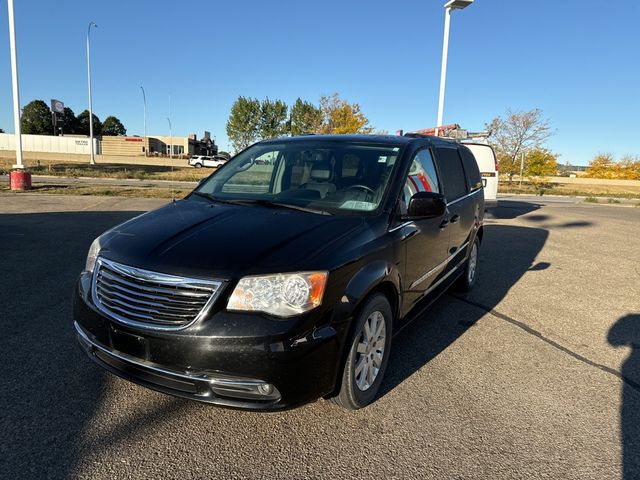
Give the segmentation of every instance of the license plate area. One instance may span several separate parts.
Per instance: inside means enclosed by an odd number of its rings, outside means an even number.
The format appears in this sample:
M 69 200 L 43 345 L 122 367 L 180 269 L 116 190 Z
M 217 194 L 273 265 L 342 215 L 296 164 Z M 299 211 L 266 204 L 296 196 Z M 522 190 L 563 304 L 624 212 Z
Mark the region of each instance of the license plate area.
M 114 328 L 110 331 L 111 343 L 111 347 L 115 350 L 134 357 L 147 360 L 149 356 L 148 347 L 148 341 L 143 337 L 127 333 Z

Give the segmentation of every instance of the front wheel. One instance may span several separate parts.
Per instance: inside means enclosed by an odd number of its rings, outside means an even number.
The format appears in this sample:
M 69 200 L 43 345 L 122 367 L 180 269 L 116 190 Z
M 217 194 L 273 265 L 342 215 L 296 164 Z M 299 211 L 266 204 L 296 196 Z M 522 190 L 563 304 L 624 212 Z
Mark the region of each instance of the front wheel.
M 193 166 L 196 168 L 202 168 L 203 165 L 201 163 L 197 163 Z
M 338 395 L 332 399 L 335 403 L 345 408 L 352 410 L 363 408 L 374 400 L 382 382 L 389 357 L 392 335 L 392 309 L 386 297 L 381 294 L 375 294 L 366 301 L 356 319 L 355 327 L 347 359 L 345 363 L 340 391 Z
M 465 263 L 464 271 L 456 283 L 457 290 L 464 292 L 470 291 L 474 286 L 476 281 L 479 263 L 479 239 L 476 237 L 471 248 L 468 259 Z

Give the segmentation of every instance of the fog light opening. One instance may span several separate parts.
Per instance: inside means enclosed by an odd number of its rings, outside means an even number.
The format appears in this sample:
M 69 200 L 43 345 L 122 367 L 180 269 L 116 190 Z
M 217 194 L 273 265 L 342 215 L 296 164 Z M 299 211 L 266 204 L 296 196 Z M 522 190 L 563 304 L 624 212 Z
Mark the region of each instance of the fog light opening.
M 280 393 L 274 385 L 260 380 L 223 378 L 217 378 L 210 379 L 210 387 L 214 394 L 220 396 L 230 398 L 252 400 L 278 400 L 281 398 Z
M 266 384 L 260 384 L 258 387 L 258 392 L 263 395 L 267 395 L 267 396 L 272 394 L 274 389 L 273 385 L 264 383 Z

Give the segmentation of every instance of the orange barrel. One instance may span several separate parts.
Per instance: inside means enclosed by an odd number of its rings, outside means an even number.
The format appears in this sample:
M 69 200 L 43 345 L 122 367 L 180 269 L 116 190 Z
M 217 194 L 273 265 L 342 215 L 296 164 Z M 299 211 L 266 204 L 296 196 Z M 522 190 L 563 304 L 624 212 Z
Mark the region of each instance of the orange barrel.
M 10 179 L 10 186 L 11 190 L 27 190 L 31 189 L 32 185 L 31 178 L 31 173 L 27 172 L 23 170 L 14 170 L 9 173 Z

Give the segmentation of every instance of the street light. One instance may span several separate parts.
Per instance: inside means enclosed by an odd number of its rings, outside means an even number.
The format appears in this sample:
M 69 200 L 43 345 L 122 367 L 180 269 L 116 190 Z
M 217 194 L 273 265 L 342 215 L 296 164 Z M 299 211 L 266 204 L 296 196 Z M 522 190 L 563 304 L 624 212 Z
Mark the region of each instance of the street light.
M 12 166 L 15 169 L 24 170 L 24 165 L 22 161 L 21 123 L 20 122 L 20 109 L 17 59 L 16 42 L 13 0 L 8 0 L 8 15 L 9 23 L 10 45 L 11 60 L 13 101 L 15 138 L 16 164 Z
M 144 133 L 145 157 L 147 157 L 148 146 L 147 142 L 146 123 L 146 98 L 145 91 L 143 87 L 144 86 L 140 86 L 143 96 L 143 104 L 144 106 L 143 115 Z
M 461 10 L 472 4 L 474 0 L 450 0 L 444 5 L 445 11 L 444 33 L 442 58 L 441 73 L 439 97 L 437 120 L 435 131 L 435 135 L 438 136 L 439 130 L 443 123 L 443 113 L 446 77 L 446 73 L 448 50 L 448 46 L 451 11 L 454 10 Z
M 87 53 L 87 67 L 88 83 L 89 105 L 89 116 L 90 142 L 90 150 L 91 154 L 90 163 L 91 165 L 95 165 L 95 156 L 93 140 L 93 124 L 92 101 L 91 78 L 90 55 L 90 35 L 91 27 L 94 26 L 97 28 L 98 26 L 95 22 L 91 21 L 88 26 L 87 35 L 86 47 Z
M 172 128 L 171 121 L 169 117 L 167 117 L 167 120 L 169 125 L 170 141 L 170 146 L 169 144 L 170 150 L 170 159 L 172 159 L 173 152 L 172 135 Z

